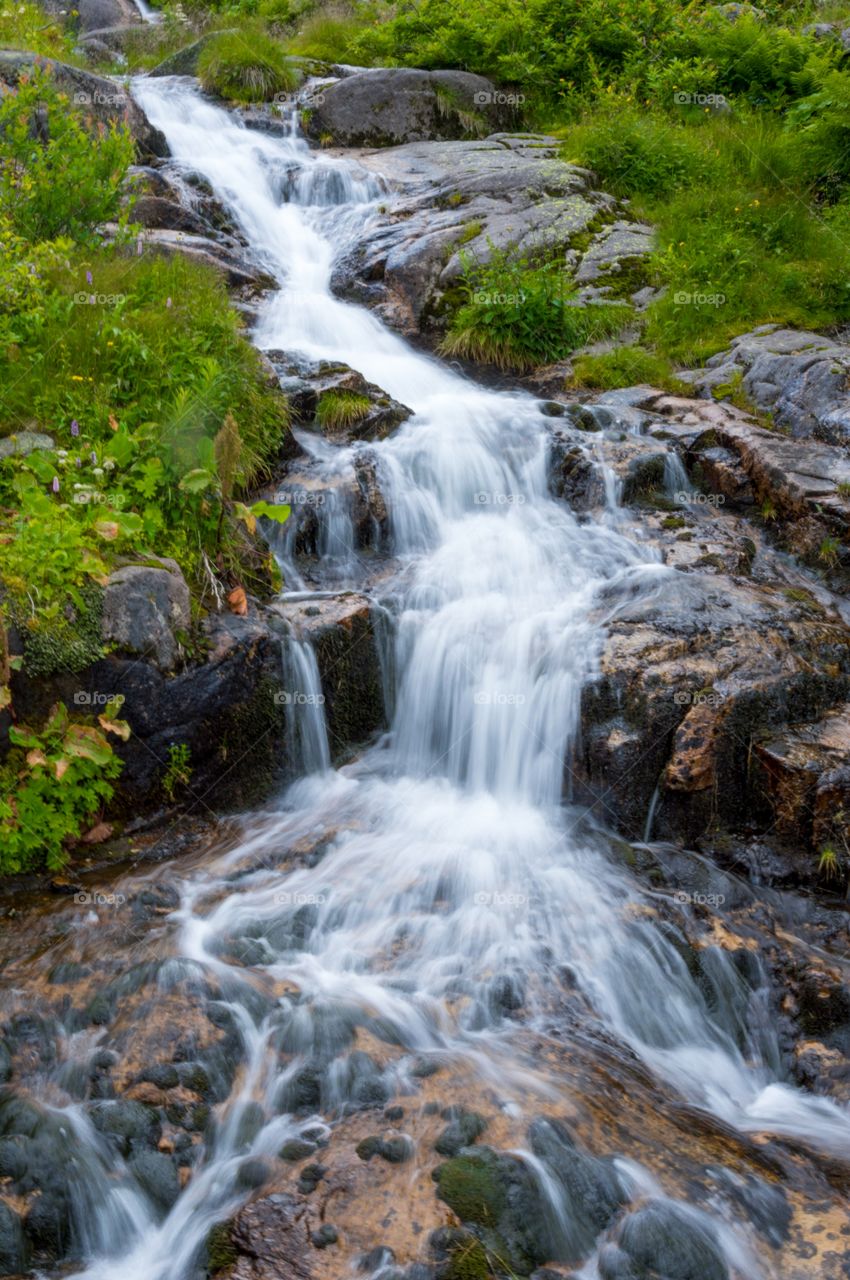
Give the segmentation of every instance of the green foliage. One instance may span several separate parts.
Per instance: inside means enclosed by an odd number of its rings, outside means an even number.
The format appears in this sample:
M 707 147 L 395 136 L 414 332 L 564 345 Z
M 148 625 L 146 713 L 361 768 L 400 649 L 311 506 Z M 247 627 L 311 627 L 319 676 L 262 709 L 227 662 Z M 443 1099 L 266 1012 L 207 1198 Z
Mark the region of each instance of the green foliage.
M 485 1158 L 478 1155 L 460 1155 L 439 1167 L 438 1193 L 462 1222 L 478 1224 L 485 1227 L 496 1227 L 505 1207 L 505 1195 L 497 1174 Z
M 288 42 L 288 47 L 291 52 L 304 56 L 331 62 L 350 62 L 356 57 L 359 36 L 363 24 L 356 17 L 321 13 L 313 13 Z
M 74 41 L 57 16 L 46 14 L 45 9 L 26 0 L 22 2 L 6 3 L 0 9 L 0 48 L 31 51 L 40 54 L 65 59 L 70 55 Z
M 576 305 L 571 280 L 558 263 L 535 264 L 492 247 L 488 262 L 464 257 L 464 301 L 452 318 L 442 349 L 444 354 L 494 364 L 501 368 L 521 370 L 563 359 L 581 345 L 618 331 L 630 313 L 627 307 L 616 305 Z
M 193 769 L 191 762 L 191 750 L 187 743 L 172 743 L 169 748 L 168 755 L 168 763 L 161 782 L 162 790 L 169 804 L 173 803 L 177 794 L 188 786 L 191 780 Z
M 112 782 L 120 774 L 121 762 L 114 754 L 109 738 L 113 735 L 126 740 L 130 727 L 115 718 L 118 706 L 110 704 L 95 723 L 72 721 L 63 703 L 53 708 L 45 726 L 37 731 L 25 725 L 14 726 L 8 731 L 13 747 L 0 772 L 0 873 L 7 874 L 36 869 L 57 870 L 68 858 L 68 842 L 79 836 L 113 796 Z
M 78 241 L 92 241 L 96 224 L 118 217 L 121 188 L 133 154 L 133 142 L 126 128 L 100 128 L 96 146 L 66 94 L 60 92 L 46 72 L 39 71 L 30 79 L 21 79 L 17 92 L 0 98 L 0 218 L 7 219 L 13 231 L 35 242 L 65 236 Z
M 202 50 L 198 65 L 198 74 L 202 87 L 208 92 L 230 100 L 243 103 L 268 101 L 278 94 L 292 91 L 298 84 L 301 77 L 297 67 L 288 60 L 282 46 L 258 25 L 242 26 L 239 31 L 223 31 L 212 38 Z
M 611 351 L 596 355 L 583 355 L 576 358 L 568 385 L 573 388 L 589 388 L 605 390 L 629 385 L 646 384 L 666 390 L 672 393 L 688 394 L 692 390 L 675 375 L 671 362 L 664 356 L 641 347 L 627 345 L 614 347 Z
M 371 402 L 367 396 L 344 390 L 339 391 L 329 390 L 320 395 L 316 411 L 316 418 L 322 429 L 332 431 L 351 426 L 365 418 L 371 409 Z

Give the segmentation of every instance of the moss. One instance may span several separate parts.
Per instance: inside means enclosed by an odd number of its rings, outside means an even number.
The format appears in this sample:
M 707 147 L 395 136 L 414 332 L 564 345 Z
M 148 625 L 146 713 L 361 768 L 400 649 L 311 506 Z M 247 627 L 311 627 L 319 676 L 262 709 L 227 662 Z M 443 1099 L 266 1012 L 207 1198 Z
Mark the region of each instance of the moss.
M 496 1172 L 483 1157 L 461 1155 L 449 1161 L 437 1170 L 438 1177 L 439 1197 L 447 1203 L 461 1221 L 488 1227 L 496 1227 L 506 1207 L 504 1191 Z
M 219 803 L 250 805 L 267 799 L 279 775 L 279 754 L 273 747 L 274 741 L 283 739 L 285 728 L 285 710 L 278 698 L 280 687 L 270 676 L 264 675 L 258 681 L 253 694 L 249 699 L 232 707 L 224 718 L 220 735 L 220 755 L 223 762 L 233 761 L 235 771 L 227 778 L 227 802 L 222 794 L 216 798 Z M 262 750 L 255 749 L 262 743 Z
M 452 1250 L 445 1268 L 442 1273 L 446 1280 L 482 1280 L 492 1274 L 485 1249 L 479 1240 L 471 1236 L 461 1242 Z
M 207 1238 L 207 1265 L 209 1273 L 214 1276 L 226 1270 L 234 1265 L 239 1257 L 232 1241 L 230 1223 L 220 1223 L 212 1228 Z
M 686 527 L 686 520 L 682 516 L 669 515 L 662 520 L 661 525 L 663 529 L 676 530 Z
M 63 613 L 46 621 L 30 618 L 19 601 L 10 600 L 7 606 L 10 619 L 23 637 L 24 669 L 31 678 L 47 677 L 60 673 L 77 673 L 104 657 L 102 634 L 103 589 L 92 582 L 80 590 L 81 607 L 69 603 Z

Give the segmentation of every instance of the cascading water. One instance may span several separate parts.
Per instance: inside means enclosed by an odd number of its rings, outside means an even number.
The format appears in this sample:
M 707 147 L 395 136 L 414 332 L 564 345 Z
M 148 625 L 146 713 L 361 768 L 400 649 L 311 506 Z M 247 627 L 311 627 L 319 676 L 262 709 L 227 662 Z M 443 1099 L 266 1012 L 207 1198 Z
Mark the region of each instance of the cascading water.
M 256 327 L 258 345 L 349 364 L 415 411 L 393 437 L 377 445 L 399 575 L 389 590 L 396 601 L 395 710 L 391 734 L 353 767 L 332 773 L 318 705 L 302 733 L 306 776 L 292 787 L 279 811 L 257 820 L 232 852 L 188 877 L 176 916 L 180 972 L 218 986 L 245 1060 L 236 1085 L 217 1110 L 215 1137 L 186 1191 L 161 1223 L 134 1215 L 80 1276 L 102 1280 L 187 1280 L 204 1234 L 245 1196 L 239 1173 L 246 1158 L 272 1154 L 287 1134 L 319 1122 L 288 1119 L 308 1075 L 316 1112 L 416 1087 L 416 1065 L 430 1056 L 464 1058 L 515 1107 L 535 1084 L 506 1013 L 522 1009 L 526 1025 L 542 1030 L 567 968 L 592 1018 L 686 1099 L 740 1128 L 796 1135 L 834 1151 L 847 1145 L 850 1123 L 839 1105 L 803 1095 L 782 1082 L 776 1038 L 763 1015 L 758 979 L 745 980 L 718 948 L 696 983 L 675 941 L 652 920 L 638 884 L 605 857 L 604 844 L 560 801 L 582 688 L 595 669 L 605 625 L 623 601 L 675 589 L 675 577 L 623 522 L 580 523 L 546 492 L 546 422 L 531 397 L 482 390 L 409 347 L 366 310 L 334 299 L 329 285 L 335 256 L 370 231 L 382 185 L 346 161 L 317 156 L 295 135 L 281 139 L 248 130 L 181 80 L 137 80 L 133 91 L 181 166 L 202 174 L 227 205 L 260 262 L 280 280 Z M 325 832 L 321 853 L 284 876 L 262 864 L 264 851 L 296 846 Z M 382 1073 L 351 1049 L 356 1027 L 379 1034 L 402 1051 Z M 316 693 L 318 677 L 308 649 L 292 644 L 288 679 Z M 255 975 L 284 986 L 271 1011 L 256 1003 Z M 351 463 L 348 450 L 325 459 L 329 476 Z M 542 1162 L 536 1174 L 553 1204 L 558 1191 Z M 248 971 L 229 959 L 236 944 L 251 951 Z

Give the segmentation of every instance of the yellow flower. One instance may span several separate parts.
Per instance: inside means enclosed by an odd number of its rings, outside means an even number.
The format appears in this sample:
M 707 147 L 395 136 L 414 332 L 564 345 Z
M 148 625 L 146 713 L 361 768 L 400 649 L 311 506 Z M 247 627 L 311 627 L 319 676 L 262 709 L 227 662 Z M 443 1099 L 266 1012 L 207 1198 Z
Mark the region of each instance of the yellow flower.
M 84 380 L 82 376 L 78 375 L 71 375 L 71 380 L 76 381 L 82 381 Z

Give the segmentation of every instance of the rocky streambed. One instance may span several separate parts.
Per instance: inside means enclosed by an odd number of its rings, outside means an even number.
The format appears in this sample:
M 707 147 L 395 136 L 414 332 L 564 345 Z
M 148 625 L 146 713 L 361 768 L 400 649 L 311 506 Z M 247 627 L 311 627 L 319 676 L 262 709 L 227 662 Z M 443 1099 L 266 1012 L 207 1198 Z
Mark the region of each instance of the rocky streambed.
M 578 267 L 595 291 L 602 246 L 618 235 L 639 258 L 647 233 L 554 154 L 551 140 L 501 132 L 478 141 L 398 139 L 400 146 L 320 154 L 271 127 L 250 133 L 179 81 L 135 92 L 173 157 L 152 169 L 163 200 L 207 220 L 175 240 L 174 251 L 222 253 L 217 218 L 260 344 L 296 418 L 265 496 L 291 505 L 291 520 L 269 539 L 285 575 L 281 599 L 194 623 L 176 565 L 125 565 L 110 579 L 99 624 L 112 652 L 75 677 L 16 678 L 16 707 L 122 693 L 132 728 L 123 783 L 127 811 L 156 811 L 171 743 L 186 742 L 194 765 L 182 808 L 205 818 L 206 831 L 179 829 L 180 857 L 133 865 L 125 859 L 175 851 L 167 830 L 126 834 L 50 891 L 22 887 L 4 901 L 0 1258 L 4 1272 L 150 1279 L 376 1276 L 447 1280 L 496 1274 L 639 1280 L 848 1275 L 849 920 L 842 901 L 850 803 L 846 532 L 850 467 L 840 436 L 840 386 L 807 370 L 838 355 L 801 335 L 753 335 L 728 355 L 780 414 L 797 414 L 788 435 L 709 395 L 676 398 L 642 386 L 577 405 L 552 369 L 535 390 L 484 391 L 413 349 L 334 290 L 367 302 L 398 328 L 426 338 L 457 275 L 457 239 L 581 234 Z M 824 393 L 800 414 L 800 380 Z M 338 128 L 324 101 L 309 127 Z M 218 822 L 215 813 L 249 806 L 251 814 Z

